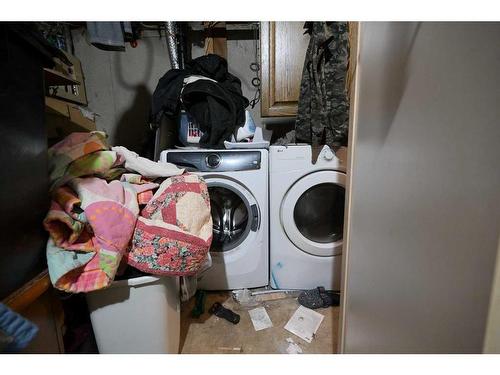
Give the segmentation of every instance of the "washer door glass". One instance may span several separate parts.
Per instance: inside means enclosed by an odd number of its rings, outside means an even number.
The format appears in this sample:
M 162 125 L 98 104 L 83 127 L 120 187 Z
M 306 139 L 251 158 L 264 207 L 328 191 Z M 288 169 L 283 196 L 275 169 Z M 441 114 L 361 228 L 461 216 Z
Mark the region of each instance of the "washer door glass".
M 313 242 L 324 243 L 329 243 L 341 240 L 343 235 L 344 211 L 345 189 L 337 184 L 329 183 L 321 183 L 310 188 L 301 195 L 296 204 L 294 210 L 294 216 L 295 224 L 302 235 Z
M 211 251 L 220 252 L 228 251 L 239 245 L 246 237 L 250 230 L 250 209 L 248 201 L 241 195 L 228 186 L 210 186 L 209 184 L 208 189 L 210 197 L 211 210 L 213 223 L 213 237 Z

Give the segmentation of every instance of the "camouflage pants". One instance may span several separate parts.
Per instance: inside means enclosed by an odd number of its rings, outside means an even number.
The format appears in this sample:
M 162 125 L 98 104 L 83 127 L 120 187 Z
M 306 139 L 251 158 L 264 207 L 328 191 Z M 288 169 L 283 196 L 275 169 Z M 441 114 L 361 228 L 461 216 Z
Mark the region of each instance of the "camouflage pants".
M 295 127 L 296 141 L 308 143 L 314 146 L 326 144 L 332 147 L 347 145 L 347 139 L 349 116 L 349 99 L 346 86 L 346 81 L 349 58 L 349 35 L 347 22 L 308 22 L 305 26 L 311 35 L 303 70 L 297 117 Z

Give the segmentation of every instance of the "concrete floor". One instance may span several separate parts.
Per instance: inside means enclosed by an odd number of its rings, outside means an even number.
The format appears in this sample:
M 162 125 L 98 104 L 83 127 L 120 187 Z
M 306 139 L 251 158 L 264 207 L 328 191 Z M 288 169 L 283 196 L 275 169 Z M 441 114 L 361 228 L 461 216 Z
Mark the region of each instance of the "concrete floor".
M 312 342 L 308 343 L 283 328 L 295 311 L 300 306 L 296 298 L 290 298 L 265 302 L 260 305 L 265 307 L 274 326 L 260 331 L 255 331 L 248 312 L 232 299 L 230 292 L 207 292 L 205 307 L 205 313 L 199 318 L 191 318 L 191 311 L 195 302 L 194 298 L 182 304 L 181 319 L 181 339 L 180 346 L 182 354 L 239 354 L 239 351 L 232 351 L 224 348 L 241 348 L 241 353 L 258 354 L 286 353 L 286 349 L 289 344 L 286 340 L 290 337 L 301 349 L 304 354 L 322 353 L 331 354 L 337 351 L 339 308 L 333 307 L 314 310 L 325 316 Z M 214 302 L 219 302 L 241 316 L 240 322 L 235 325 L 225 320 L 209 314 L 208 311 Z

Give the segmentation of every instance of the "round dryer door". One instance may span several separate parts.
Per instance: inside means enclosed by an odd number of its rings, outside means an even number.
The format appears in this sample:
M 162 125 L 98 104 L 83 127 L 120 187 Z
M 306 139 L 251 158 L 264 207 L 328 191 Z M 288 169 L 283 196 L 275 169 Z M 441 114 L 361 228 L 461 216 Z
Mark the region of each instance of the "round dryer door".
M 255 232 L 259 226 L 259 212 L 256 200 L 250 192 L 241 185 L 231 180 L 222 178 L 211 178 L 205 177 L 207 184 L 210 197 L 211 210 L 213 223 L 213 237 L 210 251 L 215 252 L 224 252 L 232 250 L 241 244 L 249 235 L 252 231 Z
M 346 175 L 342 172 L 330 171 L 318 171 L 305 176 L 296 182 L 289 190 L 283 200 L 281 207 L 281 223 L 289 239 L 301 250 L 313 255 L 322 256 L 332 256 L 341 254 L 344 218 L 345 186 Z

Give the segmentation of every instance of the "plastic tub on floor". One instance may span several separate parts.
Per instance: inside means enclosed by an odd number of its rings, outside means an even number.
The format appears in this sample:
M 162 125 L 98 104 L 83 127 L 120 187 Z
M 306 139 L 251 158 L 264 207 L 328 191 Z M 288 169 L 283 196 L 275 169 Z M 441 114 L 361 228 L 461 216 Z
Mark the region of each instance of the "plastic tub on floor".
M 109 288 L 89 293 L 86 296 L 93 328 L 99 352 L 103 354 L 112 353 L 160 353 L 177 354 L 179 350 L 180 327 L 179 277 L 163 277 L 143 276 L 136 278 L 113 282 Z

